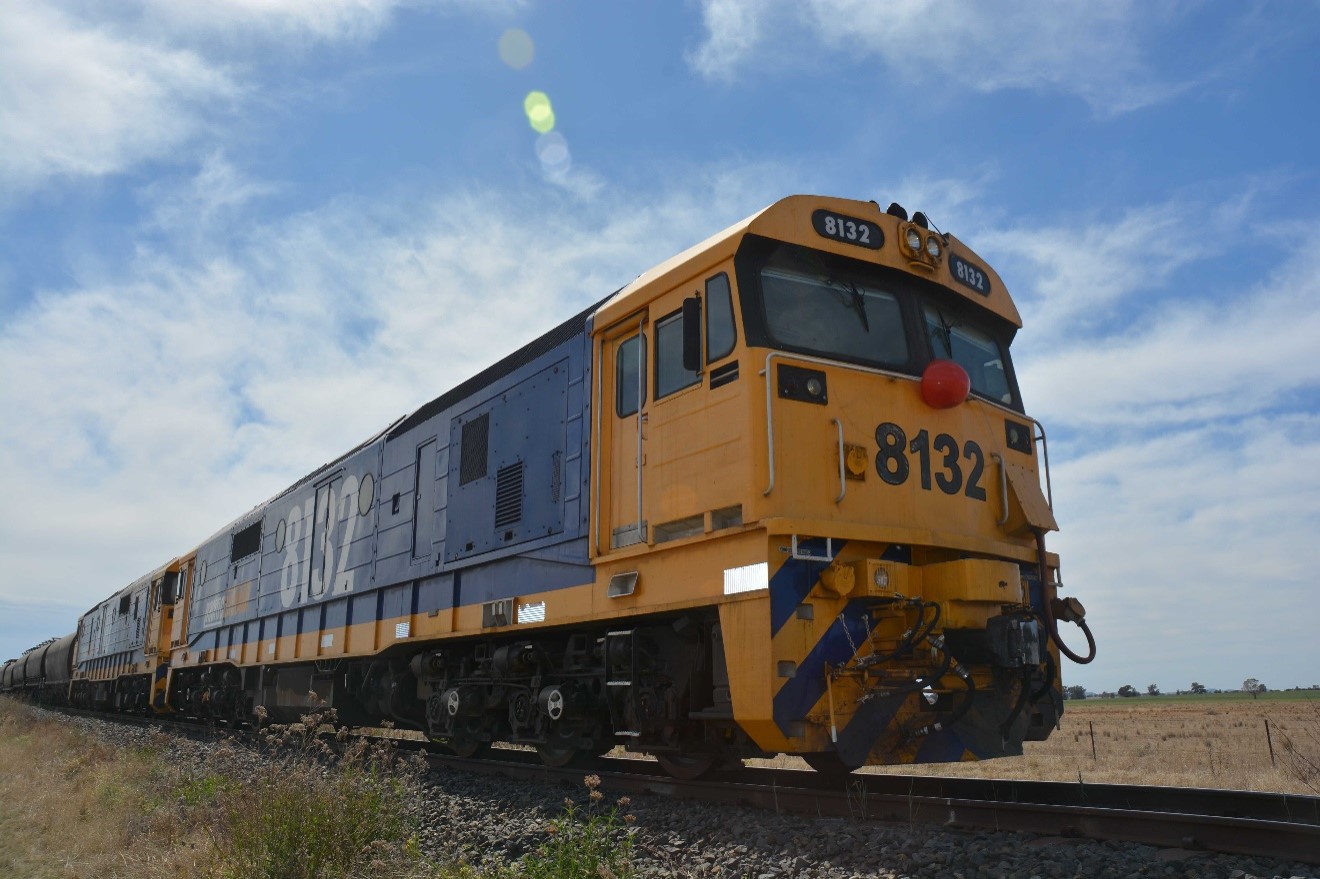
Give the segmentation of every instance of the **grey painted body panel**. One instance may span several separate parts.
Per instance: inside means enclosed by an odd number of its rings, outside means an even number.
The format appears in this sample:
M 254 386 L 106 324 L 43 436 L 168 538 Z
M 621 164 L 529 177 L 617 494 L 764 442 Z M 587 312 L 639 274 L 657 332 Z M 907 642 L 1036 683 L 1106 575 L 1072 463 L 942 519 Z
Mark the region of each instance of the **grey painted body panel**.
M 313 631 L 422 613 L 519 594 L 585 584 L 594 579 L 587 549 L 591 362 L 586 312 L 555 330 L 483 373 L 239 518 L 204 542 L 197 551 L 198 574 L 189 608 L 186 641 L 190 650 L 213 650 L 212 659 L 238 658 L 240 644 Z M 481 417 L 486 420 L 481 468 L 476 467 L 474 435 L 469 427 L 468 473 L 463 471 L 465 427 Z M 260 550 L 235 558 L 235 536 L 255 525 L 260 529 Z
M 144 643 L 148 625 L 148 594 L 152 578 L 161 576 L 161 570 L 140 578 L 94 607 L 80 618 L 74 663 L 78 670 L 88 672 L 99 666 L 127 663 L 139 663 L 145 660 Z

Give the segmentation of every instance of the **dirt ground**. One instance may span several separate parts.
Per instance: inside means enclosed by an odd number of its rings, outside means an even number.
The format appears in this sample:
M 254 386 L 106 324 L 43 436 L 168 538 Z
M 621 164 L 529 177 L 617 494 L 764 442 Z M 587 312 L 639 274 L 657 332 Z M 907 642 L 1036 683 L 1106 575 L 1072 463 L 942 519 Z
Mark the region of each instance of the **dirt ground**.
M 1147 784 L 1272 791 L 1320 795 L 1320 691 L 1305 699 L 1289 693 L 1252 698 L 1201 696 L 1163 699 L 1144 697 L 1066 702 L 1062 723 L 1045 742 L 1027 742 L 1023 756 L 970 763 L 932 765 L 914 768 L 923 774 L 1049 780 L 1078 780 L 1096 783 Z M 862 772 L 912 772 L 914 767 L 872 767 Z

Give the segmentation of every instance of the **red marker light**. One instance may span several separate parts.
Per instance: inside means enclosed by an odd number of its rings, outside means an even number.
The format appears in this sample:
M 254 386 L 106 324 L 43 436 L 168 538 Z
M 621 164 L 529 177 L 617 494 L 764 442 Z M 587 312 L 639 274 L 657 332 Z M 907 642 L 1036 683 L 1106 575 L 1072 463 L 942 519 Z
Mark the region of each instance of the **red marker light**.
M 946 409 L 956 407 L 965 401 L 970 391 L 970 379 L 966 371 L 957 363 L 951 360 L 939 359 L 930 362 L 924 371 L 921 380 L 921 393 L 924 401 L 934 409 Z

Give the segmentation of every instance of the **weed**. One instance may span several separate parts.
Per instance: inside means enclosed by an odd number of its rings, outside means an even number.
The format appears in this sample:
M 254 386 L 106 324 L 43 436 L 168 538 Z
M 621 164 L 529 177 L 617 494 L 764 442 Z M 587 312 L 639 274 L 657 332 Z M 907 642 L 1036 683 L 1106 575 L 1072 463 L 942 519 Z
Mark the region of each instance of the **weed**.
M 333 730 L 336 717 L 333 709 L 316 709 L 293 724 L 270 726 L 264 734 L 273 764 L 235 785 L 220 784 L 216 792 L 218 812 L 211 839 L 216 855 L 215 874 L 223 879 L 334 879 L 365 873 L 406 874 L 421 865 L 410 804 L 417 774 L 425 770 L 424 754 L 413 760 L 401 759 L 392 744 L 373 744 L 363 739 L 351 740 L 343 728 L 331 737 L 321 733 Z
M 603 807 L 604 794 L 599 790 L 600 778 L 594 774 L 583 778 L 588 791 L 587 805 L 581 808 L 570 798 L 564 799 L 564 815 L 551 821 L 546 830 L 549 839 L 535 853 L 525 856 L 519 864 L 521 874 L 529 879 L 627 879 L 635 874 L 632 864 L 632 830 L 630 826 L 636 819 L 631 813 L 619 814 L 631 803 L 627 797 L 619 798 L 614 806 Z

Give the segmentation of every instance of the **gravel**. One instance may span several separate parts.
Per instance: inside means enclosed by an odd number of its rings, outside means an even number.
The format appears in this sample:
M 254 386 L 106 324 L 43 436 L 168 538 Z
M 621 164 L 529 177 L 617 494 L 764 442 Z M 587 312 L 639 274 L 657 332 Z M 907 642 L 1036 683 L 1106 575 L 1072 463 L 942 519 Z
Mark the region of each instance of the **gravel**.
M 750 879 L 857 879 L 861 877 L 939 877 L 945 879 L 1103 879 L 1125 877 L 1169 877 L 1173 879 L 1266 879 L 1270 877 L 1320 879 L 1316 866 L 1271 859 L 1157 848 L 1140 844 L 1043 837 L 1020 833 L 968 833 L 930 827 L 778 814 L 754 808 L 691 802 L 647 795 L 632 795 L 630 804 L 618 811 L 634 815 L 634 865 L 640 877 L 746 877 Z M 440 860 L 462 859 L 474 866 L 508 864 L 546 842 L 548 821 L 563 814 L 565 797 L 585 808 L 588 790 L 584 785 L 540 784 L 442 769 L 430 772 L 418 810 L 423 847 Z M 65 718 L 109 744 L 141 746 L 161 734 L 156 730 L 81 718 Z M 171 734 L 168 747 L 170 758 L 202 766 L 214 760 L 217 745 Z M 225 756 L 226 764 L 245 763 L 257 771 L 265 758 L 241 746 Z M 614 804 L 608 790 L 604 803 Z

